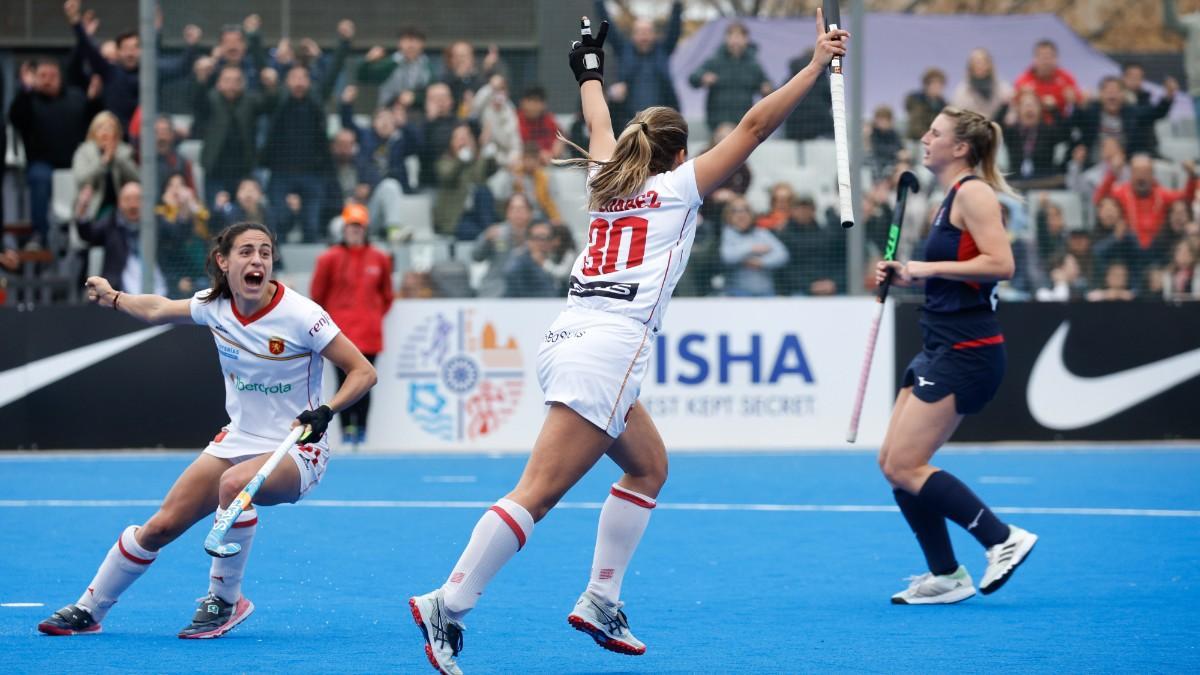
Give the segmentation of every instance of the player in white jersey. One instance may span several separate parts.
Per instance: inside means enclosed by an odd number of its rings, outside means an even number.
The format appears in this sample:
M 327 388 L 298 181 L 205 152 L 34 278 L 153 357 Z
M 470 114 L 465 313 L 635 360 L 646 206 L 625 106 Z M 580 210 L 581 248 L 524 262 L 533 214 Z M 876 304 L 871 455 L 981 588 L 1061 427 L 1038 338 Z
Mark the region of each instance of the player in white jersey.
M 443 586 L 430 593 L 410 598 L 410 609 L 426 640 L 426 656 L 443 673 L 460 673 L 456 658 L 462 646 L 463 619 L 496 572 L 526 543 L 535 525 L 605 453 L 625 472 L 612 488 L 601 512 L 590 580 L 568 617 L 570 625 L 590 635 L 603 648 L 626 654 L 643 654 L 646 646 L 631 633 L 619 598 L 621 582 L 667 474 L 666 450 L 651 418 L 637 400 L 654 334 L 658 331 L 669 298 L 688 260 L 699 205 L 781 124 L 835 55 L 845 55 L 848 32 L 826 32 L 818 9 L 816 46 L 812 62 L 783 86 L 754 105 L 735 130 L 711 150 L 691 161 L 687 157 L 687 124 L 677 111 L 662 106 L 642 110 L 615 138 L 603 92 L 604 22 L 594 38 L 585 17 L 581 42 L 574 43 L 569 60 L 580 87 L 583 115 L 591 135 L 585 158 L 567 162 L 587 168 L 591 224 L 588 244 L 573 267 L 567 307 L 547 332 L 539 351 L 538 370 L 549 411 L 518 486 L 481 516 L 466 547 Z
M 105 278 L 91 277 L 87 282 L 89 300 L 153 324 L 176 323 L 205 325 L 213 334 L 224 380 L 229 423 L 175 482 L 157 512 L 143 525 L 124 529 L 79 600 L 59 610 L 37 627 L 49 636 L 100 632 L 102 620 L 122 593 L 150 567 L 162 548 L 196 523 L 223 512 L 293 427 L 304 424 L 308 429 L 255 495 L 255 506 L 297 502 L 321 480 L 331 453 L 324 434 L 333 413 L 352 404 L 377 382 L 374 368 L 317 304 L 271 279 L 275 248 L 272 234 L 260 223 L 239 223 L 218 234 L 207 264 L 213 285 L 188 300 L 172 300 L 156 295 L 135 295 L 113 290 Z M 257 509 L 247 508 L 229 531 L 225 540 L 241 544 L 241 552 L 229 558 L 212 558 L 208 593 L 201 601 L 191 624 L 177 634 L 182 638 L 215 638 L 226 633 L 253 612 L 253 604 L 241 594 L 242 579 L 258 520 Z M 347 373 L 346 381 L 327 405 L 320 400 L 324 357 Z

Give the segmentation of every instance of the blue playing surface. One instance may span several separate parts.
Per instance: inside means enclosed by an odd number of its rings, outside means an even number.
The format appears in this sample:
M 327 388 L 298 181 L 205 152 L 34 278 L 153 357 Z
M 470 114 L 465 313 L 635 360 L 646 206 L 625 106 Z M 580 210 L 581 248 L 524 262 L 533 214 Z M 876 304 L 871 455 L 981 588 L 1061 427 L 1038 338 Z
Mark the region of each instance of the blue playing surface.
M 937 458 L 1012 521 L 1042 536 L 1036 551 L 1002 591 L 947 607 L 897 607 L 887 601 L 906 575 L 923 571 L 920 553 L 869 453 L 675 455 L 668 485 L 625 580 L 623 596 L 632 627 L 649 648 L 641 658 L 610 654 L 567 626 L 566 616 L 587 581 L 599 504 L 619 472 L 605 459 L 536 529 L 527 547 L 500 573 L 470 617 L 461 665 L 470 673 L 985 672 L 1198 672 L 1200 663 L 1200 448 L 1108 448 L 1035 451 L 945 452 Z M 197 526 L 168 548 L 107 616 L 102 635 L 50 639 L 35 632 L 36 622 L 77 597 L 124 526 L 144 521 L 191 457 L 176 455 L 0 456 L 0 672 L 265 672 L 318 673 L 431 672 L 405 601 L 442 583 L 484 507 L 516 483 L 524 457 L 336 457 L 322 485 L 303 504 L 263 510 L 244 592 L 258 607 L 248 621 L 220 640 L 184 641 L 175 637 L 207 589 L 208 558 L 201 546 L 208 527 Z M 973 539 L 951 526 L 957 552 L 977 581 L 985 568 L 982 551 Z M 41 608 L 5 606 L 12 603 L 45 603 Z M 745 505 L 792 505 L 786 510 Z M 59 506 L 33 500 L 68 500 Z

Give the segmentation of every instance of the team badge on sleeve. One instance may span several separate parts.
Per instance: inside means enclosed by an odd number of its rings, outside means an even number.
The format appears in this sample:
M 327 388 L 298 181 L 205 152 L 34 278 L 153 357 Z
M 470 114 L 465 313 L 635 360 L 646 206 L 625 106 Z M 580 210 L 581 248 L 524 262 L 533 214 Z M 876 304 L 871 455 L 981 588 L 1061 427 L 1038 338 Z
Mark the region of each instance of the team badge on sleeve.
M 268 339 L 268 346 L 269 352 L 273 355 L 281 355 L 284 351 L 285 347 L 283 338 L 273 336 Z

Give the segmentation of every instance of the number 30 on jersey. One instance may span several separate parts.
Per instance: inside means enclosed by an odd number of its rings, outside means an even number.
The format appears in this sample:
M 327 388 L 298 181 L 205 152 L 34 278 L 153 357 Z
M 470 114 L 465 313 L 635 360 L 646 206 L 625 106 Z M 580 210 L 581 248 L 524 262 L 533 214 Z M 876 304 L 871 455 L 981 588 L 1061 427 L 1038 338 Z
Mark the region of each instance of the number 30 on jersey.
M 633 216 L 625 216 L 612 221 L 601 218 L 593 220 L 589 229 L 589 244 L 582 271 L 585 276 L 595 276 L 637 267 L 643 263 L 645 251 L 648 223 L 646 219 Z

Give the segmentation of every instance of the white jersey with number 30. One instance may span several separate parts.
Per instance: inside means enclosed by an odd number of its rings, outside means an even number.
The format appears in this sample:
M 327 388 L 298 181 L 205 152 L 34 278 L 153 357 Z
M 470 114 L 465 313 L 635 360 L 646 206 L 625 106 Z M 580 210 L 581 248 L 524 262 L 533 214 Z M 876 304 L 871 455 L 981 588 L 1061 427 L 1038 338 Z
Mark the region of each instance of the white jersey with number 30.
M 567 307 L 580 307 L 630 317 L 657 331 L 672 293 L 686 265 L 694 238 L 698 208 L 702 202 L 697 186 L 693 160 L 689 160 L 674 170 L 650 177 L 639 194 L 613 200 L 592 212 L 587 244 L 572 268 Z
M 209 303 L 201 302 L 210 291 L 199 291 L 191 300 L 190 308 L 193 321 L 210 329 L 217 349 L 226 391 L 226 407 L 232 430 L 268 439 L 282 440 L 287 434 L 293 420 L 302 412 L 320 407 L 323 366 L 321 351 L 341 332 L 323 309 L 311 300 L 273 280 L 276 285 L 276 295 L 266 307 L 250 317 L 241 315 L 229 299 L 221 298 Z

